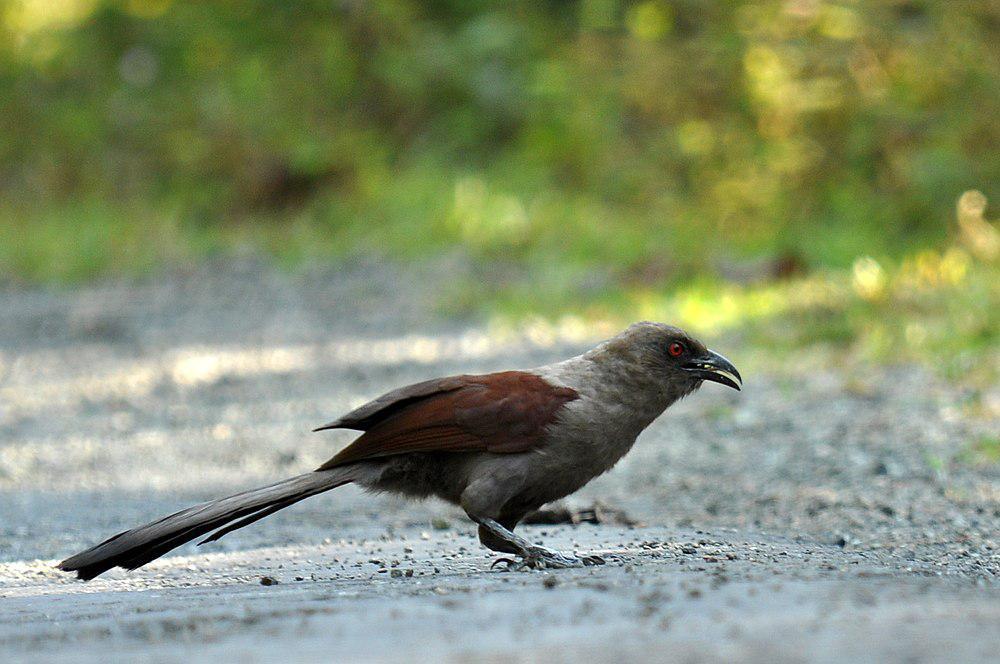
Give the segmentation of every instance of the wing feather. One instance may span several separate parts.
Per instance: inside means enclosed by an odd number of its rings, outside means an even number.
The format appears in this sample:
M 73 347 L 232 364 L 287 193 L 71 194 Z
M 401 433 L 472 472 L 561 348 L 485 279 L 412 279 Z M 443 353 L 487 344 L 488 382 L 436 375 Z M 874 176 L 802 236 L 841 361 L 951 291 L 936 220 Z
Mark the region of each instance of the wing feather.
M 388 393 L 323 428 L 364 428 L 365 433 L 318 469 L 323 470 L 361 460 L 415 452 L 460 452 L 481 451 L 497 453 L 518 453 L 531 449 L 541 441 L 545 430 L 566 403 L 579 397 L 573 389 L 554 386 L 535 374 L 514 371 L 474 376 L 458 376 L 422 383 Z
M 467 376 L 453 376 L 428 380 L 393 390 L 357 408 L 337 419 L 314 429 L 313 431 L 342 428 L 366 431 L 374 424 L 383 421 L 392 414 L 421 399 L 455 390 L 464 387 Z

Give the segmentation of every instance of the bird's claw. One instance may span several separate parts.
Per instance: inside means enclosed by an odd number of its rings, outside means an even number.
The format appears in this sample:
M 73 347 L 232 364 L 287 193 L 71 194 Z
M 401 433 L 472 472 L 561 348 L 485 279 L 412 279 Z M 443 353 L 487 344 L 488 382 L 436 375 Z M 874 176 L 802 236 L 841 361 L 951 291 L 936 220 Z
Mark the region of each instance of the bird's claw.
M 517 564 L 513 559 L 501 557 L 496 560 L 491 564 L 490 569 L 494 569 L 497 565 L 502 563 L 506 565 L 505 570 L 510 571 L 511 567 Z
M 579 557 L 571 556 L 539 547 L 535 547 L 519 556 L 518 561 L 507 558 L 500 558 L 493 562 L 490 569 L 492 569 L 502 562 L 505 566 L 504 571 L 519 571 L 549 569 L 560 569 L 602 565 L 607 562 L 601 557 L 595 555 Z

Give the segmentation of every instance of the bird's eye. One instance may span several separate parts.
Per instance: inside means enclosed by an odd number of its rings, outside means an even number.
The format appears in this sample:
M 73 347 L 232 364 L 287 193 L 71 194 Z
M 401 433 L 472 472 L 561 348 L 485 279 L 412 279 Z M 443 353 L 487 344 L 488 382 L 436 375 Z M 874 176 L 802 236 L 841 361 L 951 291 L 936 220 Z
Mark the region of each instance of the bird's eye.
M 673 342 L 669 344 L 667 349 L 669 354 L 674 357 L 678 357 L 684 353 L 685 349 L 684 345 L 678 342 Z

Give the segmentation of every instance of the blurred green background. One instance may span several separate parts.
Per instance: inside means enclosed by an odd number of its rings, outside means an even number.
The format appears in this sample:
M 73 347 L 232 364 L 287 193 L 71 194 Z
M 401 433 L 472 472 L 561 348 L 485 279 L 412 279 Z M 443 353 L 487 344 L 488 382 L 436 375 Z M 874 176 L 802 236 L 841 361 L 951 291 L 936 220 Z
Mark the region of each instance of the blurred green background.
M 332 263 L 359 252 L 407 262 L 457 254 L 487 270 L 455 287 L 447 307 L 513 316 L 656 317 L 710 331 L 734 327 L 792 343 L 815 342 L 856 346 L 870 355 L 923 357 L 942 348 L 996 353 L 999 239 L 987 203 L 1000 197 L 1000 4 L 988 2 L 766 0 L 753 2 L 583 0 L 578 2 L 374 1 L 5 0 L 0 13 L 0 273 L 8 283 L 72 283 L 107 275 L 136 276 L 217 256 L 264 254 L 284 265 Z

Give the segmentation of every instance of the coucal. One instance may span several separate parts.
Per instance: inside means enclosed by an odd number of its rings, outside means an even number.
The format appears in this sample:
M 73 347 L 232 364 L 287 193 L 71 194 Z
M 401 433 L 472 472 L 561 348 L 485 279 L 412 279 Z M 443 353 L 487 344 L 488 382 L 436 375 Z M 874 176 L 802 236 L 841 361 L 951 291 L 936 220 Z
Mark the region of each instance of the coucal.
M 58 564 L 59 568 L 88 580 L 116 566 L 132 570 L 199 536 L 212 533 L 204 542 L 212 541 L 304 499 L 351 482 L 376 492 L 391 492 L 419 498 L 435 496 L 460 506 L 477 525 L 480 541 L 491 550 L 518 556 L 518 562 L 502 559 L 514 567 L 572 567 L 603 562 L 597 557 L 578 558 L 532 544 L 511 531 L 527 513 L 572 493 L 613 466 L 631 448 L 638 435 L 670 405 L 695 390 L 707 379 L 739 390 L 743 379 L 732 363 L 676 327 L 642 321 L 580 356 L 530 370 L 438 378 L 394 390 L 315 430 L 354 429 L 364 433 L 316 470 L 264 487 L 195 506 L 119 534 Z

